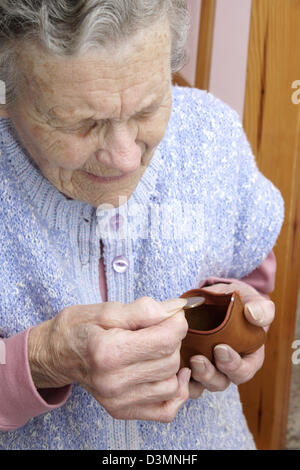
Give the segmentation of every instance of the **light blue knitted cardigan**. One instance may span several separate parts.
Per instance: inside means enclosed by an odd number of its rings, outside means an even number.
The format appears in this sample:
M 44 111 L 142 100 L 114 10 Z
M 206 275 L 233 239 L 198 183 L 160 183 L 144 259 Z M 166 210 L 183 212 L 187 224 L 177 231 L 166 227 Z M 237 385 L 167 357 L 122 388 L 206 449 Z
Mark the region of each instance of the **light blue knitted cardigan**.
M 109 230 L 111 217 L 118 212 L 118 208 L 97 210 L 84 202 L 68 200 L 42 175 L 20 143 L 10 120 L 0 119 L 0 247 L 0 336 L 8 337 L 54 316 L 66 306 L 102 302 L 99 286 L 100 237 L 103 242 L 108 294 L 108 301 L 131 302 L 142 296 L 150 296 L 158 300 L 177 297 L 210 276 L 241 278 L 255 269 L 273 248 L 281 228 L 284 208 L 280 192 L 259 172 L 237 114 L 222 102 L 204 91 L 173 87 L 173 109 L 167 131 L 148 168 L 128 202 L 121 205 L 119 210 L 125 217 L 126 229 L 116 233 Z M 243 415 L 237 387 L 232 384 L 223 392 L 213 393 L 205 391 L 198 400 L 188 400 L 171 423 L 114 420 L 85 390 L 74 384 L 70 398 L 63 407 L 32 419 L 20 429 L 0 433 L 0 449 L 255 449 Z M 113 260 L 121 254 L 129 260 L 129 268 L 123 274 L 114 270 Z

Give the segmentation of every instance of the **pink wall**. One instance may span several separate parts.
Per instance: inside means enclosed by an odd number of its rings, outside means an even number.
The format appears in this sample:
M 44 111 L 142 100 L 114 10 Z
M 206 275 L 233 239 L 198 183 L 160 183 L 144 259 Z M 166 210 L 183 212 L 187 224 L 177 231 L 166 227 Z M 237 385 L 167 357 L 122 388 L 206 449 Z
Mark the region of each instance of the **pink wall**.
M 215 32 L 213 42 L 212 58 L 209 91 L 233 107 L 238 112 L 241 117 L 243 116 L 245 91 L 247 67 L 249 36 L 252 0 L 217 0 L 215 27 Z
M 252 0 L 217 0 L 216 7 L 215 28 L 213 41 L 211 71 L 209 90 L 213 94 L 233 107 L 239 114 L 242 118 L 243 115 L 248 53 L 249 32 Z M 191 30 L 187 46 L 190 58 L 189 62 L 180 72 L 183 77 L 193 86 L 195 85 L 195 78 L 198 40 L 200 23 L 201 5 L 201 0 L 188 0 L 188 4 L 191 12 Z

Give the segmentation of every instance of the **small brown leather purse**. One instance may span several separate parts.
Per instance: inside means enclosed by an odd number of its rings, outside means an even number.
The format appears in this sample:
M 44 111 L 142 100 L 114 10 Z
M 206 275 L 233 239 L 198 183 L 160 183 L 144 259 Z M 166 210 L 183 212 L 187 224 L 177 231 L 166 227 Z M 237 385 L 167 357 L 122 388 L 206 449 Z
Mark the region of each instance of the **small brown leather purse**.
M 193 355 L 204 355 L 212 362 L 214 362 L 213 353 L 214 347 L 218 344 L 227 344 L 242 355 L 248 354 L 253 352 L 262 346 L 266 340 L 266 334 L 263 328 L 252 324 L 247 320 L 244 314 L 244 305 L 237 290 L 230 294 L 215 293 L 209 292 L 204 289 L 194 289 L 186 292 L 179 297 L 186 298 L 198 296 L 203 297 L 203 304 L 193 308 L 184 305 L 185 314 L 189 327 L 186 337 L 183 339 L 181 349 L 181 367 L 190 367 L 189 360 Z

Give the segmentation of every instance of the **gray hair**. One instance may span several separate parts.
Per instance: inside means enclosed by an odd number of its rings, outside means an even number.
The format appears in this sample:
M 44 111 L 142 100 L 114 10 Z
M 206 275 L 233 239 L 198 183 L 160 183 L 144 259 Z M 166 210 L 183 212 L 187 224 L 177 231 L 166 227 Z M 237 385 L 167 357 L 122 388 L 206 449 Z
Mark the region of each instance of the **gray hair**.
M 121 44 L 124 39 L 161 19 L 165 14 L 169 21 L 172 41 L 171 56 L 171 73 L 177 72 L 186 63 L 186 55 L 185 46 L 190 24 L 190 18 L 186 0 L 38 0 L 0 0 L 0 78 L 6 85 L 6 101 L 8 105 L 15 99 L 18 80 L 18 68 L 17 61 L 19 46 L 24 47 L 24 42 L 28 40 L 35 40 L 49 53 L 60 56 L 70 56 L 80 54 L 95 46 L 103 46 L 111 44 Z

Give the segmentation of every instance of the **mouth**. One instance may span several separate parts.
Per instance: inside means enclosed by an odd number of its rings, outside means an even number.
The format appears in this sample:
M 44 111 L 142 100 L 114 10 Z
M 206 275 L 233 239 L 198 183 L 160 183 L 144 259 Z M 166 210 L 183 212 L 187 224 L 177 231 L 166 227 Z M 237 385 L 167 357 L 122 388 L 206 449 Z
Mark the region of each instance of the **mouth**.
M 103 177 L 97 176 L 93 174 L 83 171 L 92 181 L 94 181 L 102 183 L 116 182 L 124 179 L 129 176 L 127 175 L 116 176 L 110 177 Z

